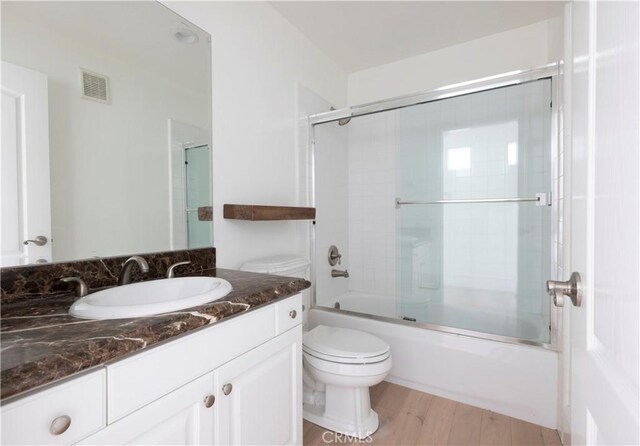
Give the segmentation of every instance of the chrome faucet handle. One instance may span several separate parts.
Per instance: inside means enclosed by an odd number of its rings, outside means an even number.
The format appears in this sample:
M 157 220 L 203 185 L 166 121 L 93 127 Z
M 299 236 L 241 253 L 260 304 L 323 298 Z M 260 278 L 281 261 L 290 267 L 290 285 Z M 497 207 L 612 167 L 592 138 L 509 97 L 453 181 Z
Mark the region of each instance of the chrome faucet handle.
M 183 262 L 178 262 L 173 264 L 167 269 L 166 278 L 171 278 L 175 277 L 175 275 L 174 270 L 178 267 L 183 265 L 187 265 L 191 263 L 191 261 L 181 261 Z
M 342 255 L 339 252 L 338 248 L 334 245 L 333 245 L 329 248 L 328 255 L 328 261 L 330 265 L 330 266 L 334 266 L 337 264 L 341 264 L 341 259 Z
M 149 264 L 145 259 L 138 255 L 134 255 L 127 259 L 123 264 L 118 281 L 118 285 L 123 285 L 131 283 L 131 272 L 134 264 L 138 265 L 142 273 L 148 273 L 149 269 Z
M 76 293 L 77 297 L 83 297 L 90 293 L 86 284 L 81 278 L 77 277 L 66 277 L 59 280 L 62 282 L 67 283 L 76 283 Z

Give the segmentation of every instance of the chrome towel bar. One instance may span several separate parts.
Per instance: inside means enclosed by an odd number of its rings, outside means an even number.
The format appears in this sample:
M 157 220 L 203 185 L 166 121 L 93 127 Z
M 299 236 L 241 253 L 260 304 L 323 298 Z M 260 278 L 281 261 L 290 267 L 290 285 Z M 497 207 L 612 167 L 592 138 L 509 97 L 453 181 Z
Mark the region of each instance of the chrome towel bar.
M 537 206 L 551 206 L 551 196 L 550 192 L 546 192 L 542 193 L 537 193 L 535 197 L 517 198 L 497 198 L 475 199 L 454 199 L 425 201 L 403 201 L 397 197 L 395 203 L 397 208 L 403 205 L 423 205 L 446 204 L 459 204 L 482 203 L 495 203 L 518 202 L 536 202 Z

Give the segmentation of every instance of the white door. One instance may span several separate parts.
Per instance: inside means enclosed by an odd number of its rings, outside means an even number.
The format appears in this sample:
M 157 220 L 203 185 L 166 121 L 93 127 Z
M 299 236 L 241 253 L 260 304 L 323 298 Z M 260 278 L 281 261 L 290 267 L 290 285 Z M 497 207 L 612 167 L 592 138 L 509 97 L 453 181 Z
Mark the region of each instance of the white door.
M 125 444 L 138 445 L 212 445 L 214 440 L 214 413 L 216 409 L 214 394 L 214 384 L 213 371 L 187 384 L 116 422 L 108 426 L 104 429 L 80 442 L 84 445 L 121 445 Z
M 640 248 L 639 131 L 640 124 L 639 99 L 640 4 L 636 1 L 623 2 L 574 2 L 571 25 L 572 56 L 567 67 L 567 75 L 571 76 L 571 222 L 570 261 L 571 269 L 581 274 L 584 287 L 583 304 L 576 308 L 565 300 L 565 311 L 570 311 L 571 339 L 571 443 L 576 444 L 640 445 L 639 420 L 639 391 Z
M 48 91 L 47 76 L 39 72 L 2 61 L 1 91 L 2 95 L 2 142 L 0 162 L 1 173 L 0 202 L 2 217 L 0 221 L 0 265 L 4 266 L 36 262 L 51 261 L 51 241 L 48 114 Z M 32 242 L 23 243 L 28 240 L 35 240 L 37 236 L 44 237 Z
M 215 370 L 217 395 L 216 428 L 216 444 L 225 445 L 302 445 L 302 361 L 301 357 L 302 343 L 302 327 L 298 326 Z

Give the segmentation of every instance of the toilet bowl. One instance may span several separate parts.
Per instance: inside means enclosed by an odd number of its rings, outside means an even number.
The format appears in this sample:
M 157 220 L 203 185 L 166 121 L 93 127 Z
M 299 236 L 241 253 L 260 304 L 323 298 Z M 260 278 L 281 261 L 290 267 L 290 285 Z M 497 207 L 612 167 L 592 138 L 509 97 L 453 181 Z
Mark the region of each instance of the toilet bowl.
M 390 371 L 392 363 L 389 345 L 377 337 L 361 331 L 319 325 L 304 334 L 303 345 L 303 415 L 304 419 L 332 431 L 363 439 L 375 432 L 379 425 L 378 415 L 371 408 L 369 388 L 383 381 Z M 296 277 L 309 277 L 309 260 L 301 256 L 293 255 L 277 255 L 248 261 L 242 265 L 240 270 Z M 303 327 L 307 327 L 307 312 L 304 308 L 309 308 L 310 298 L 307 289 L 303 293 Z
M 361 331 L 319 325 L 305 334 L 303 341 L 303 367 L 304 371 L 303 400 L 303 415 L 306 420 L 330 430 L 361 439 L 365 438 L 375 432 L 379 425 L 378 414 L 371 408 L 369 387 L 380 383 L 388 375 L 392 364 L 390 348 L 383 340 Z

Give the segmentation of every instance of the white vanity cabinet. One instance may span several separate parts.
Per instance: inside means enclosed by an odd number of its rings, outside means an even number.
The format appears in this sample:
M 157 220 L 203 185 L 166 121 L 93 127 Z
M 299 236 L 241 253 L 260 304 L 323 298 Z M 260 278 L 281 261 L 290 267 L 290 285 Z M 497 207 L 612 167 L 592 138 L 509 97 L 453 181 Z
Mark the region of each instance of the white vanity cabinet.
M 217 393 L 216 402 L 216 445 L 289 445 L 302 444 L 302 380 L 301 367 L 302 337 L 301 328 L 299 327 L 283 334 L 263 345 L 218 368 L 214 373 Z
M 214 444 L 214 385 L 213 372 L 208 374 L 189 383 L 179 388 L 126 417 L 108 426 L 104 429 L 78 443 L 85 445 L 209 445 Z
M 2 406 L 2 444 L 162 445 L 249 445 L 279 445 L 302 444 L 302 359 L 301 295 L 296 295 L 275 304 L 258 309 L 112 363 L 101 369 Z M 67 432 L 56 436 L 49 433 L 50 425 L 55 418 L 71 412 L 71 422 Z

